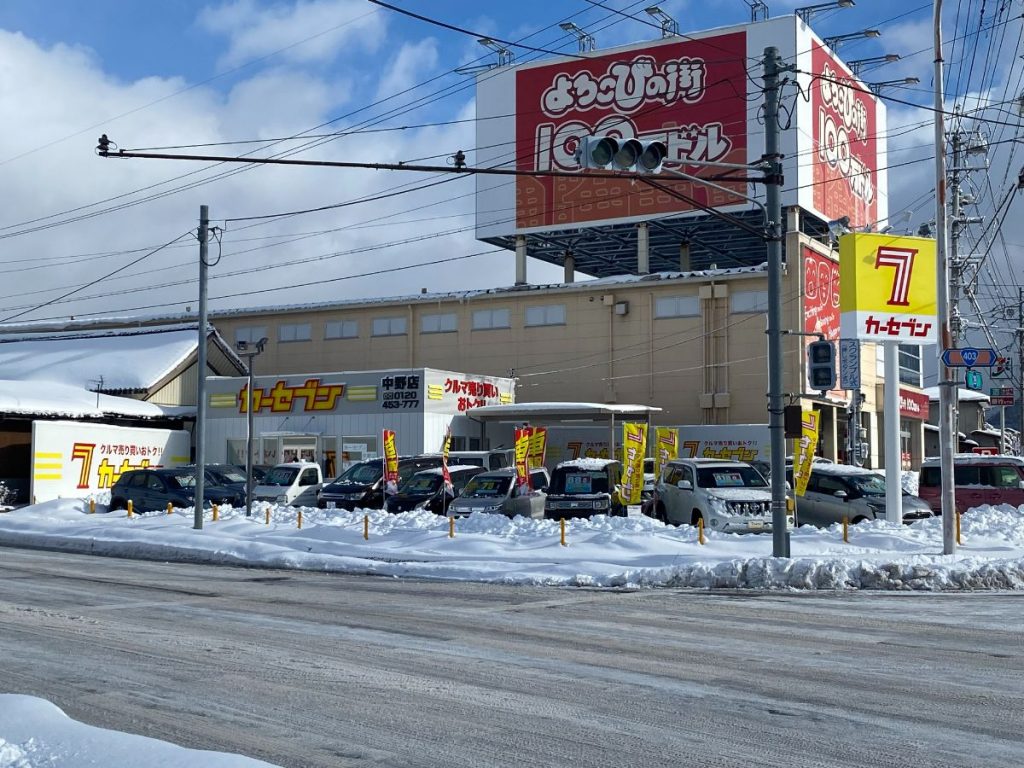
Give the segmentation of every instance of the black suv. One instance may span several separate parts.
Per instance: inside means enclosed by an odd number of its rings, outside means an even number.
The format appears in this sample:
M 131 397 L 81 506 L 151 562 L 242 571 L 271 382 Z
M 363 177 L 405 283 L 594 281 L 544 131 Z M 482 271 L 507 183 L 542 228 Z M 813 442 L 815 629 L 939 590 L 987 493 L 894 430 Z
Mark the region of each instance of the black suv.
M 456 465 L 449 468 L 454 495 L 447 493 L 444 487 L 443 472 L 441 468 L 428 469 L 416 473 L 400 486 L 397 494 L 389 496 L 386 502 L 386 510 L 395 513 L 418 509 L 426 509 L 436 514 L 445 515 L 452 499 L 459 495 L 472 477 L 487 471 L 483 466 Z
M 141 512 L 165 510 L 168 503 L 175 507 L 194 507 L 195 489 L 195 472 L 194 468 L 130 470 L 121 474 L 111 490 L 110 510 L 126 509 L 128 501 L 132 502 L 134 512 Z M 204 488 L 204 506 L 215 504 L 229 504 L 235 506 L 245 506 L 244 490 L 210 483 L 211 476 L 207 473 Z
M 372 459 L 354 464 L 338 477 L 322 487 L 318 500 L 318 508 L 336 508 L 350 510 L 358 508 L 375 509 L 382 509 L 384 505 L 383 482 L 383 459 Z M 399 488 L 410 477 L 421 470 L 440 467 L 442 463 L 440 454 L 409 457 L 399 457 Z

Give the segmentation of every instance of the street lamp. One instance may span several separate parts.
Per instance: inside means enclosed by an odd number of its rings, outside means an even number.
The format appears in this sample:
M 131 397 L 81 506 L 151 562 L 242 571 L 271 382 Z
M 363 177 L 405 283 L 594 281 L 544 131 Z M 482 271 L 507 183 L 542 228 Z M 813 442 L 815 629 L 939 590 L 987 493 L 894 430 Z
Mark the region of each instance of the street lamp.
M 884 55 L 855 60 L 851 60 L 846 62 L 853 74 L 860 74 L 865 67 L 869 67 L 873 68 L 884 64 L 898 62 L 901 58 L 900 54 L 891 53 Z
M 253 463 L 254 419 L 253 411 L 254 397 L 254 358 L 261 354 L 269 338 L 264 337 L 255 342 L 241 341 L 236 341 L 236 349 L 240 355 L 246 358 L 247 365 L 246 412 L 247 416 L 246 439 L 246 515 L 251 517 L 253 494 Z
M 866 84 L 871 91 L 877 95 L 884 87 L 897 87 L 907 85 L 915 85 L 920 83 L 919 77 L 907 77 L 905 78 Z
M 794 9 L 794 13 L 805 23 L 809 23 L 810 18 L 815 14 L 826 11 L 852 7 L 855 5 L 855 0 L 834 0 L 831 2 L 826 2 Z
M 570 33 L 576 36 L 578 43 L 580 53 L 593 52 L 596 42 L 594 36 L 584 30 L 572 22 L 563 22 L 558 25 L 564 31 Z
M 835 52 L 841 44 L 849 41 L 864 38 L 877 38 L 881 36 L 881 32 L 876 29 L 866 29 L 857 32 L 834 36 L 827 37 L 823 39 L 825 45 Z
M 667 38 L 679 35 L 679 27 L 678 22 L 666 13 L 657 5 L 644 8 L 645 12 L 659 21 L 661 28 L 662 37 Z

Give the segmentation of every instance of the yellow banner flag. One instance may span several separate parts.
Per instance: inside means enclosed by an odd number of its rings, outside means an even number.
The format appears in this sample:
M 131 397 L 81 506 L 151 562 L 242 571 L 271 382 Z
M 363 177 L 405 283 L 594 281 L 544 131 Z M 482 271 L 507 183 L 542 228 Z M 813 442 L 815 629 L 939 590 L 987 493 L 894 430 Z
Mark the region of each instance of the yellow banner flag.
M 545 462 L 547 431 L 546 427 L 534 427 L 529 442 L 528 462 L 531 469 L 543 467 Z
M 805 494 L 811 471 L 814 454 L 818 439 L 820 415 L 818 411 L 803 411 L 801 420 L 802 426 L 802 437 L 796 441 L 794 452 L 794 464 L 793 471 L 795 491 L 796 495 L 801 497 Z
M 642 423 L 623 423 L 623 456 L 620 497 L 623 504 L 637 504 L 641 502 L 644 482 L 643 477 L 643 463 L 646 451 L 647 425 Z
M 657 427 L 655 431 L 655 478 L 659 481 L 663 469 L 668 462 L 678 458 L 679 436 L 679 430 L 675 428 Z
M 514 445 L 515 465 L 517 476 L 517 482 L 520 487 L 529 489 L 529 473 L 528 469 L 530 442 L 530 438 L 532 433 L 532 429 L 528 427 L 526 428 L 516 428 L 514 434 Z
M 399 472 L 397 451 L 396 444 L 396 436 L 394 431 L 385 429 L 383 432 L 383 441 L 385 465 L 385 493 L 393 493 L 397 492 L 397 486 L 399 478 Z

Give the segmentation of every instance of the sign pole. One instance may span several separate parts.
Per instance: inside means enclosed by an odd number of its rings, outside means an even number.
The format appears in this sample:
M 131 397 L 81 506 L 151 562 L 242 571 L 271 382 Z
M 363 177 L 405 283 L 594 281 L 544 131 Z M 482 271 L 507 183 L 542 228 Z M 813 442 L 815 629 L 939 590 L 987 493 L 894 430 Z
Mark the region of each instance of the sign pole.
M 886 518 L 888 522 L 902 523 L 902 486 L 901 477 L 902 471 L 900 425 L 899 384 L 899 344 L 887 341 L 884 346 L 885 387 L 884 394 L 884 420 L 886 499 Z

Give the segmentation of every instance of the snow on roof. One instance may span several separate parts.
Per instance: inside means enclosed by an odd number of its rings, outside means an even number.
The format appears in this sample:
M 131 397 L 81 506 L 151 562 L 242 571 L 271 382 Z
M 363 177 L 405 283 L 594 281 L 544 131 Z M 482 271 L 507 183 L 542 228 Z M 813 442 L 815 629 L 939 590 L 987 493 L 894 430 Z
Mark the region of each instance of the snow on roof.
M 616 460 L 609 459 L 589 458 L 578 458 L 559 463 L 555 468 L 573 468 L 589 470 L 601 470 L 613 463 L 617 463 Z
M 1007 463 L 1012 463 L 1024 465 L 1024 458 L 1005 454 L 996 454 L 956 453 L 953 458 L 955 463 L 963 465 L 968 464 L 974 464 L 981 465 L 995 462 L 1004 464 Z M 926 459 L 921 466 L 937 466 L 940 462 L 940 457 L 933 457 Z
M 26 381 L 58 381 L 84 388 L 99 389 L 103 391 L 145 391 L 170 373 L 196 351 L 198 344 L 196 328 L 179 327 L 139 329 L 99 332 L 0 336 L 0 370 L 6 379 Z
M 128 398 L 99 394 L 71 384 L 41 381 L 28 384 L 23 381 L 0 380 L 0 413 L 77 418 L 100 418 L 113 415 L 141 418 L 165 418 L 194 414 L 195 407 L 170 407 Z
M 957 391 L 960 402 L 969 402 L 984 401 L 986 402 L 990 400 L 990 396 L 981 392 L 977 392 L 965 389 L 961 387 Z M 930 402 L 938 402 L 939 398 L 939 388 L 938 386 L 924 388 L 923 391 L 929 398 Z
M 812 472 L 817 474 L 826 475 L 844 476 L 857 475 L 879 475 L 883 473 L 878 470 L 850 465 L 838 464 L 830 462 L 812 462 Z

